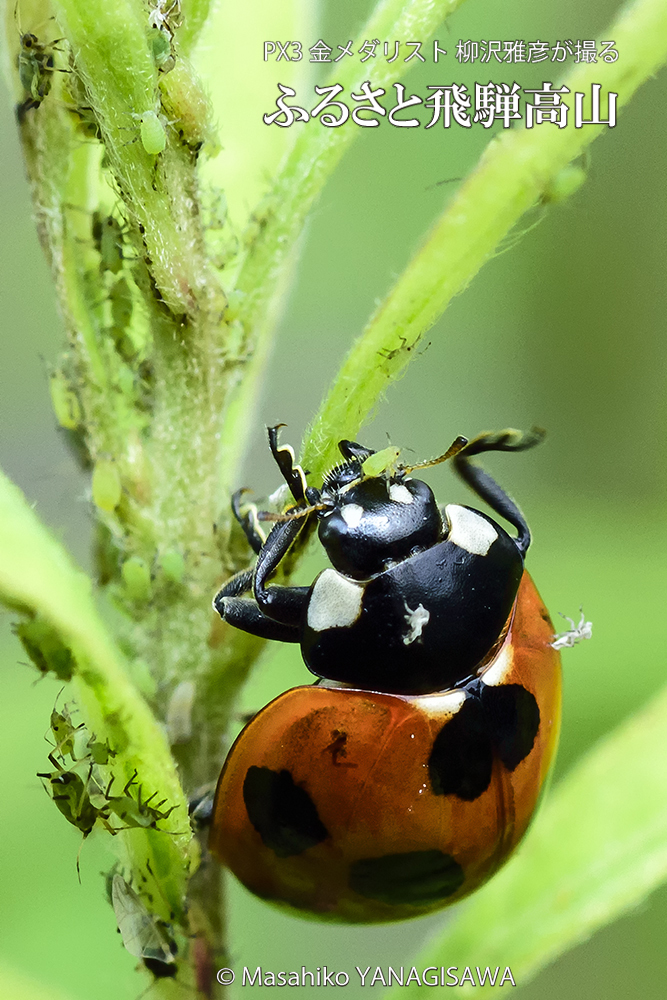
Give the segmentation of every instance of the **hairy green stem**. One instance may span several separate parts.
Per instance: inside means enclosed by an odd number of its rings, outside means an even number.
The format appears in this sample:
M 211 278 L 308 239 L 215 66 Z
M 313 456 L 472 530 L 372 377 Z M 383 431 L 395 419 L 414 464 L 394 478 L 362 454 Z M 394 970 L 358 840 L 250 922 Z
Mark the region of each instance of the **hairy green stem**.
M 303 462 L 317 476 L 339 459 L 336 443 L 340 438 L 354 438 L 363 422 L 389 384 L 403 373 L 421 338 L 455 296 L 465 288 L 526 210 L 536 203 L 564 167 L 584 151 L 596 137 L 609 130 L 607 125 L 574 126 L 574 93 L 584 92 L 588 108 L 592 84 L 601 84 L 603 94 L 617 91 L 619 107 L 627 103 L 640 85 L 649 79 L 667 58 L 667 6 L 660 0 L 639 0 L 627 7 L 603 37 L 614 39 L 621 56 L 615 63 L 578 64 L 564 81 L 570 92 L 562 98 L 570 109 L 568 124 L 564 129 L 551 124 L 502 132 L 492 139 L 475 170 L 458 191 L 384 301 L 378 307 L 348 355 L 304 441 Z
M 245 296 L 243 319 L 246 333 L 245 350 L 253 351 L 262 336 L 262 319 L 285 262 L 303 228 L 304 222 L 318 194 L 359 131 L 349 123 L 341 128 L 325 128 L 315 121 L 307 124 L 288 155 L 265 202 L 259 222 L 260 232 L 248 252 L 239 274 L 237 286 Z M 372 15 L 359 34 L 356 45 L 369 38 L 429 38 L 441 22 L 461 4 L 461 0 L 385 0 Z M 329 83 L 339 83 L 349 92 L 359 88 L 372 72 L 367 65 L 351 61 L 335 65 Z M 393 64 L 382 62 L 372 69 L 373 86 L 388 87 L 398 78 L 399 69 Z M 401 64 L 400 72 L 403 77 L 410 68 Z M 291 128 L 304 127 L 297 122 Z

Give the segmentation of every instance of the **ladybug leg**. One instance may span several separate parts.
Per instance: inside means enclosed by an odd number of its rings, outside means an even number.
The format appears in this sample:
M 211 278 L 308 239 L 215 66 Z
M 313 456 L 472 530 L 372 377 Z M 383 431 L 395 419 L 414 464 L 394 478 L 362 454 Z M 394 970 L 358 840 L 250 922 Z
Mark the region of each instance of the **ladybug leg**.
M 253 586 L 255 599 L 260 610 L 271 619 L 293 627 L 298 626 L 303 619 L 307 603 L 309 588 L 305 587 L 266 586 L 267 581 L 273 574 L 309 518 L 305 517 L 276 523 L 272 529 L 256 563 Z
M 299 503 L 305 502 L 307 485 L 305 472 L 300 465 L 296 464 L 295 454 L 291 445 L 278 445 L 278 433 L 283 424 L 279 424 L 268 429 L 269 444 L 274 458 L 295 500 Z
M 256 505 L 252 503 L 242 504 L 242 496 L 249 491 L 245 489 L 240 489 L 233 494 L 231 504 L 233 515 L 243 530 L 249 544 L 255 553 L 258 554 L 266 540 L 266 533 L 262 528 L 259 518 Z
M 237 597 L 252 590 L 252 585 L 253 569 L 248 569 L 239 572 L 233 576 L 225 583 L 216 596 L 214 603 L 214 607 L 219 599 L 230 597 Z
M 235 627 L 258 637 L 285 642 L 299 642 L 300 638 L 299 629 L 295 626 L 276 621 L 263 614 L 255 601 L 249 599 L 224 597 L 218 595 L 214 602 L 214 606 L 224 620 Z M 291 588 L 280 588 L 287 590 Z
M 260 637 L 288 642 L 298 642 L 300 637 L 300 625 L 305 612 L 309 587 L 266 586 L 266 582 L 275 570 L 308 519 L 299 518 L 275 524 L 259 554 L 255 569 L 242 571 L 227 581 L 214 600 L 214 606 L 224 620 L 238 628 Z M 254 587 L 255 600 L 245 599 L 240 596 L 248 591 Z
M 509 429 L 494 433 L 488 432 L 482 434 L 465 445 L 453 459 L 454 468 L 468 486 L 496 512 L 516 528 L 519 533 L 515 543 L 523 556 L 531 543 L 530 531 L 521 511 L 513 501 L 488 473 L 470 461 L 470 457 L 489 451 L 521 451 L 532 447 L 541 442 L 545 433 L 537 428 L 525 434 Z
M 213 601 L 213 607 L 219 613 L 223 620 L 244 631 L 263 638 L 289 642 L 299 642 L 298 620 L 292 625 L 278 622 L 263 614 L 255 601 L 240 596 L 251 590 L 254 570 L 250 569 L 239 572 L 225 583 Z M 287 590 L 291 588 L 280 588 Z

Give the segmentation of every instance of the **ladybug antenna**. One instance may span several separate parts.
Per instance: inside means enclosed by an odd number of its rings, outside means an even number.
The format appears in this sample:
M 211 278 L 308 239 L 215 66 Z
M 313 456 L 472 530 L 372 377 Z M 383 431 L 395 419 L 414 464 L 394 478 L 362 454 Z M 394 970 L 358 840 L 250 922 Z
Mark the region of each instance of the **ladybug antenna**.
M 434 466 L 446 461 L 454 457 L 465 448 L 468 443 L 468 439 L 463 436 L 459 435 L 445 453 L 433 459 L 423 462 L 408 466 L 400 466 L 398 471 L 403 475 L 406 475 L 417 469 L 421 469 Z
M 284 513 L 279 513 L 267 511 L 259 511 L 257 517 L 259 521 L 286 522 L 291 521 L 308 516 L 312 512 L 328 509 L 330 505 L 325 503 L 320 503 L 305 507 L 293 509 Z

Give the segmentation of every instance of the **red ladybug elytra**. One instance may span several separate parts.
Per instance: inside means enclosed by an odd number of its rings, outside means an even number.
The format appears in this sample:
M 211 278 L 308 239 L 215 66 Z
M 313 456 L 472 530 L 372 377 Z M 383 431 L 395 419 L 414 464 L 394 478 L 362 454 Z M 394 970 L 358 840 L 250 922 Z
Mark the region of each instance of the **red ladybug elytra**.
M 408 476 L 415 467 L 389 467 L 376 476 L 363 472 L 371 451 L 351 442 L 340 442 L 345 463 L 328 474 L 320 491 L 308 486 L 290 448 L 278 447 L 276 427 L 269 432 L 272 451 L 297 503 L 264 540 L 253 509 L 243 513 L 237 497 L 233 507 L 259 557 L 254 569 L 231 579 L 216 598 L 215 606 L 226 621 L 255 634 L 300 643 L 307 666 L 324 681 L 288 691 L 269 704 L 247 725 L 232 748 L 219 781 L 213 812 L 209 847 L 251 891 L 263 898 L 326 919 L 361 923 L 397 920 L 426 914 L 462 898 L 488 879 L 507 859 L 527 829 L 555 753 L 560 719 L 560 657 L 552 645 L 553 625 L 522 562 L 531 537 L 518 507 L 470 457 L 488 450 L 520 450 L 538 442 L 541 435 L 485 434 L 470 442 L 460 437 L 446 454 L 469 485 L 519 532 L 516 539 L 481 512 L 451 504 L 440 512 L 427 485 Z M 333 564 L 309 588 L 269 586 L 267 580 L 310 518 L 318 519 L 320 538 Z

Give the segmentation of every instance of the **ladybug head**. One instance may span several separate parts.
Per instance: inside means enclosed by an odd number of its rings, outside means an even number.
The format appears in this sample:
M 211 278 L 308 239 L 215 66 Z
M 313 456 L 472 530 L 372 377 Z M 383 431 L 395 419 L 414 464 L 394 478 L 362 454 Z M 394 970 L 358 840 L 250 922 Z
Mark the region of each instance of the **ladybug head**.
M 366 474 L 364 468 L 368 459 L 377 453 L 353 442 L 341 440 L 339 447 L 347 461 L 333 469 L 325 478 L 319 498 L 322 508 L 318 513 L 320 539 L 334 567 L 341 572 L 356 579 L 363 579 L 380 572 L 414 552 L 434 545 L 443 535 L 442 521 L 433 493 L 425 482 L 407 477 L 404 470 L 395 470 L 392 463 L 378 474 Z

